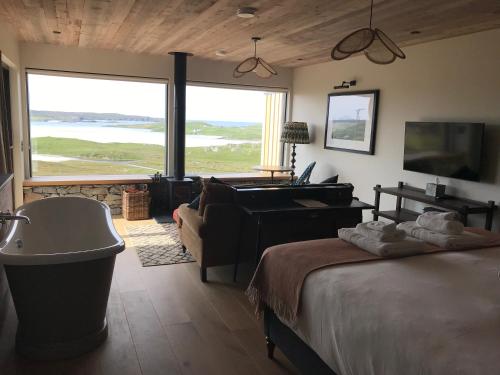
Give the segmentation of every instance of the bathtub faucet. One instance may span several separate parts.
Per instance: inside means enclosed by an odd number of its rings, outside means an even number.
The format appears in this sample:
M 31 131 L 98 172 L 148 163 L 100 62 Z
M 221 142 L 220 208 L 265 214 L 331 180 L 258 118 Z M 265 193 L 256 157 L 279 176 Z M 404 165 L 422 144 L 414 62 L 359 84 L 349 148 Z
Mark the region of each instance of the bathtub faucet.
M 28 224 L 31 224 L 31 222 L 30 218 L 24 215 L 14 215 L 7 211 L 8 212 L 0 212 L 0 224 L 4 224 L 8 221 L 17 220 L 21 220 Z

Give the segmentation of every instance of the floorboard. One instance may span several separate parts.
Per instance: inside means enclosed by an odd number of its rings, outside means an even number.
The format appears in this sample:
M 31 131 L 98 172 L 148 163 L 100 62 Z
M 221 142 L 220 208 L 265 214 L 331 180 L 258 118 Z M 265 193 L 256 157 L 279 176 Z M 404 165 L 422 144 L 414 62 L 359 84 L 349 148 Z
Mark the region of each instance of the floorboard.
M 141 369 L 143 375 L 156 375 L 168 373 L 173 375 L 180 374 L 177 362 L 175 357 L 169 340 L 157 316 L 146 291 L 131 291 L 122 293 L 122 298 L 129 327 Z
M 117 257 L 107 312 L 109 336 L 105 343 L 92 352 L 71 360 L 46 362 L 28 361 L 16 355 L 14 348 L 17 321 L 12 301 L 8 307 L 7 320 L 0 328 L 0 375 L 72 374 L 81 375 L 151 375 L 162 374 L 217 375 L 234 374 L 243 375 L 266 374 L 275 375 L 296 374 L 297 372 L 277 349 L 275 361 L 267 359 L 261 324 L 256 318 L 244 292 L 251 276 L 250 268 L 242 265 L 237 284 L 232 282 L 232 267 L 219 267 L 208 269 L 209 282 L 204 284 L 199 281 L 199 269 L 196 263 L 149 267 L 142 267 L 133 248 L 128 248 Z M 128 222 L 121 218 L 114 218 L 115 226 L 127 243 L 127 227 L 153 224 L 153 220 Z

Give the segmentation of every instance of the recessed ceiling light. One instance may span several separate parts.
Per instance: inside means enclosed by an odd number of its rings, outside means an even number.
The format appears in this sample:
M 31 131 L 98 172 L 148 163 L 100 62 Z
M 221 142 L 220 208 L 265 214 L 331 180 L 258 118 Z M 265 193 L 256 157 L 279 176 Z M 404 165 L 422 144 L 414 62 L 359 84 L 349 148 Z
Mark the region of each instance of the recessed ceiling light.
M 417 30 L 414 30 L 409 33 L 415 35 L 421 34 L 421 31 Z
M 224 50 L 218 50 L 215 52 L 216 56 L 221 57 L 225 57 L 227 54 L 228 53 Z
M 241 18 L 251 18 L 255 17 L 255 13 L 257 10 L 256 8 L 250 7 L 242 7 L 238 9 L 236 15 Z

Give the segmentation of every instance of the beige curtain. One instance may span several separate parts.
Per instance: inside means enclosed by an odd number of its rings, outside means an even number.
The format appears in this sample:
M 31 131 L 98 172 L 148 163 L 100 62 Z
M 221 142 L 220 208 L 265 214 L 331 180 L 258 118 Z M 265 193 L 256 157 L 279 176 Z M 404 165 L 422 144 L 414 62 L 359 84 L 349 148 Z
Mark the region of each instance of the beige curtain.
M 281 148 L 282 146 L 280 142 L 281 128 L 284 121 L 284 93 L 266 93 L 266 109 L 263 129 L 261 159 L 261 165 L 270 165 L 275 166 L 280 164 L 281 152 Z
M 0 131 L 0 174 L 12 173 L 12 164 L 10 148 L 10 133 L 8 117 L 7 102 L 5 88 L 6 88 L 4 80 L 3 67 L 1 64 L 2 58 L 2 54 L 0 50 Z

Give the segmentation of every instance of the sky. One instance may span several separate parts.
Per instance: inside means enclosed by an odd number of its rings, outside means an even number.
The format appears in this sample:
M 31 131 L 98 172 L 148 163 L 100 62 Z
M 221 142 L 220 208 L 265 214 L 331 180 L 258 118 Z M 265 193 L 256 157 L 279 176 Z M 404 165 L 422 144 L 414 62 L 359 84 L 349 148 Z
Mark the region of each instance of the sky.
M 329 118 L 335 120 L 358 119 L 362 120 L 366 120 L 370 114 L 366 109 L 369 105 L 371 99 L 371 95 L 365 94 L 367 95 L 356 95 L 334 96 L 330 97 L 330 111 Z
M 262 122 L 265 112 L 265 93 L 261 91 L 213 88 L 212 87 L 188 86 L 186 94 L 186 118 L 189 120 L 207 120 L 230 121 Z
M 74 112 L 120 113 L 122 114 L 147 116 L 163 118 L 165 113 L 165 85 L 160 83 L 151 83 L 97 79 L 29 74 L 28 79 L 29 101 L 30 110 L 40 110 Z
M 76 112 L 115 113 L 165 118 L 166 89 L 165 84 L 160 83 L 125 81 L 87 78 L 56 76 L 29 73 L 28 77 L 29 99 L 30 110 L 38 110 Z M 265 95 L 263 91 L 258 91 L 188 86 L 186 116 L 188 120 L 234 121 L 261 122 L 265 111 Z

